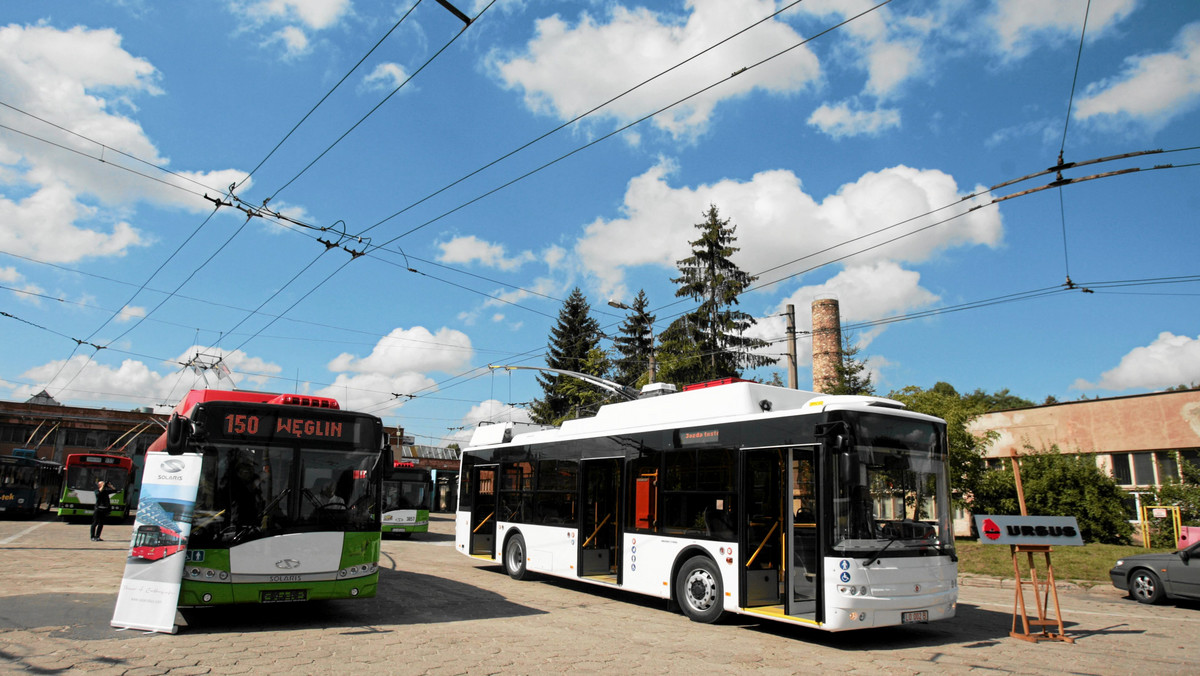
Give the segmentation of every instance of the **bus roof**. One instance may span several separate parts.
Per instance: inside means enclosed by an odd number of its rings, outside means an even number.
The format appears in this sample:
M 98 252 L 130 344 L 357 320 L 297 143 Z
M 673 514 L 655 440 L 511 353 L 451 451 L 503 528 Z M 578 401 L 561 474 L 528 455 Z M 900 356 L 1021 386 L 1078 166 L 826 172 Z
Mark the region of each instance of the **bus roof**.
M 847 395 L 830 395 L 807 391 L 790 389 L 748 381 L 734 381 L 703 387 L 689 388 L 677 393 L 602 406 L 594 417 L 565 421 L 561 427 L 530 432 L 511 438 L 527 443 L 554 437 L 585 437 L 637 429 L 656 429 L 706 423 L 768 413 L 803 410 L 815 413 L 835 407 L 851 407 L 872 406 L 896 410 L 905 408 L 901 402 L 880 397 Z M 506 443 L 505 425 L 490 425 L 477 428 L 469 445 L 473 447 Z
M 184 416 L 200 403 L 218 401 L 278 404 L 308 406 L 320 408 L 340 409 L 339 403 L 334 399 L 326 397 L 317 397 L 295 394 L 283 394 L 260 392 L 244 390 L 227 390 L 204 389 L 200 390 L 191 390 L 178 405 L 174 408 L 173 413 Z

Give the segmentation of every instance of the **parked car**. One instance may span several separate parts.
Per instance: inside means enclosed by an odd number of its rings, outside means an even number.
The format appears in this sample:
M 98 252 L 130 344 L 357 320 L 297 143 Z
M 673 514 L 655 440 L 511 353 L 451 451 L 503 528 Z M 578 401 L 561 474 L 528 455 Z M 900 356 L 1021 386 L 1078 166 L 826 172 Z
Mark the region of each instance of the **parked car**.
M 1129 592 L 1132 597 L 1141 603 L 1152 604 L 1158 603 L 1167 598 L 1200 599 L 1200 541 L 1186 548 L 1172 553 L 1154 553 L 1131 556 L 1118 560 L 1109 573 L 1115 587 Z

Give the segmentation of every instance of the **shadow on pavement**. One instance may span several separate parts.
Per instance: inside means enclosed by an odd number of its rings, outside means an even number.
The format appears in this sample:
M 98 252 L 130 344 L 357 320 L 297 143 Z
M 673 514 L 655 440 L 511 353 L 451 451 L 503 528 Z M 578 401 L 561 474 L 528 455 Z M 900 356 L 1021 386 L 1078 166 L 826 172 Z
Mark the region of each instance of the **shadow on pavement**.
M 537 615 L 542 611 L 511 603 L 498 594 L 459 582 L 431 575 L 381 568 L 378 593 L 374 598 L 289 604 L 247 605 L 181 610 L 187 626 L 180 629 L 189 633 L 213 633 L 270 631 L 315 628 L 345 628 L 347 634 L 388 632 L 391 625 L 423 624 Z

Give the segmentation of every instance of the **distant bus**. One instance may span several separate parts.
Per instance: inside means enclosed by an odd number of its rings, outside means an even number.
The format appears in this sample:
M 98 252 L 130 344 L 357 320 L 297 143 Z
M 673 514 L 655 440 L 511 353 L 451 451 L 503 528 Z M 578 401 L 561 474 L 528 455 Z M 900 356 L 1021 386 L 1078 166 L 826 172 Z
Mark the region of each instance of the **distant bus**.
M 0 456 L 0 515 L 9 516 L 35 516 L 52 508 L 58 498 L 61 482 L 61 464 L 54 462 L 30 457 L 14 456 Z
M 381 480 L 392 459 L 380 418 L 371 415 L 340 410 L 337 400 L 323 397 L 243 391 L 193 390 L 176 406 L 164 434 L 152 444 L 146 453 L 196 454 L 201 456 L 200 474 L 178 604 L 185 607 L 374 597 L 377 591 L 381 535 Z
M 408 538 L 411 534 L 428 532 L 429 518 L 433 489 L 432 475 L 429 469 L 418 467 L 409 462 L 396 461 L 390 473 L 383 479 L 383 498 L 382 533 L 395 535 L 401 538 Z
M 97 482 L 103 480 L 116 491 L 110 497 L 110 518 L 119 521 L 126 519 L 130 512 L 129 496 L 133 475 L 133 464 L 131 457 L 98 453 L 94 454 L 68 454 L 63 470 L 64 474 L 62 493 L 58 507 L 58 516 L 67 521 L 91 518 L 95 507 Z
M 479 427 L 461 457 L 461 484 L 455 546 L 461 554 L 500 564 L 516 580 L 538 573 L 672 600 L 694 622 L 714 622 L 725 612 L 833 631 L 934 621 L 955 617 L 957 597 L 957 560 L 951 523 L 946 423 L 941 419 L 906 410 L 900 402 L 876 397 L 827 395 L 754 383 L 716 381 L 687 390 L 602 406 L 594 417 L 567 421 L 559 428 L 515 434 L 511 423 Z
M 130 556 L 153 561 L 162 559 L 185 550 L 187 545 L 187 538 L 177 531 L 163 526 L 144 524 L 137 527 L 132 539 Z

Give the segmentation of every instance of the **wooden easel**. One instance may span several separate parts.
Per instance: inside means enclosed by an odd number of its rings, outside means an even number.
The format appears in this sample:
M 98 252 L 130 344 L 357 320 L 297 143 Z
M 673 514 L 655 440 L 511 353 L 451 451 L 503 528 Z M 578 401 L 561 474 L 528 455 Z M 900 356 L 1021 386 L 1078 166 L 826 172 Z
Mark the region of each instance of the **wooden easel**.
M 1010 545 L 1012 557 L 1015 583 L 1015 594 L 1011 637 L 1033 642 L 1051 640 L 1074 644 L 1074 638 L 1065 635 L 1050 555 L 1052 548 L 1048 545 Z M 1022 482 L 1017 458 L 1014 452 L 1011 459 L 1021 514 L 1027 516 Z M 1023 590 L 1026 583 L 1032 585 L 1034 598 L 1037 605 L 1037 620 L 1030 619 L 1025 604 Z M 1034 553 L 1043 553 L 1048 578 L 1044 590 L 1039 582 L 1034 561 Z M 1025 580 L 1020 570 L 1019 557 L 1022 552 L 1026 554 L 1031 579 Z M 1047 618 L 1048 603 L 1052 596 L 1054 605 L 1054 620 Z M 1023 633 L 1017 631 L 1018 612 L 1022 622 Z M 1031 632 L 1031 625 L 1041 628 L 1038 632 Z M 1057 626 L 1057 634 L 1049 631 L 1051 626 Z
M 1074 638 L 1065 635 L 1050 554 L 1052 548 L 1048 545 L 1010 545 L 1016 584 L 1011 637 L 1033 642 L 1051 640 L 1074 644 Z M 1026 584 L 1031 584 L 1037 612 L 1037 619 L 1031 619 L 1027 611 L 1023 590 Z M 1034 560 L 1034 553 L 1043 553 L 1048 579 L 1043 583 L 1039 582 Z M 1019 558 L 1020 553 L 1026 553 L 1030 576 L 1026 580 L 1020 571 Z M 1054 618 L 1047 618 L 1049 602 L 1053 598 Z M 1017 632 L 1017 616 L 1021 618 L 1023 631 Z M 1052 633 L 1049 627 L 1057 627 L 1057 633 Z M 1031 625 L 1040 629 L 1031 632 Z

